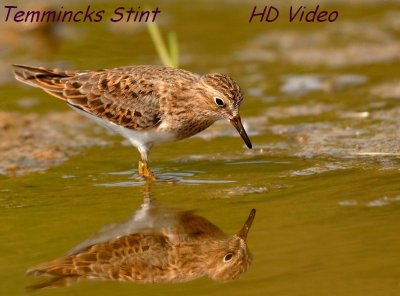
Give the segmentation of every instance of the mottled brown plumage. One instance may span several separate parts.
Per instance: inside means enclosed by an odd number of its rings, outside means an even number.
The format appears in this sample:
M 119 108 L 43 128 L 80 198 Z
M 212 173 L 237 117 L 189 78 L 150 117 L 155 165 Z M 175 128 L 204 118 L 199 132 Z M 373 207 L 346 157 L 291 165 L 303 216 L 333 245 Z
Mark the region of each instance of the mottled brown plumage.
M 45 68 L 14 65 L 15 69 L 14 73 L 17 80 L 32 86 L 41 88 L 48 93 L 66 102 L 72 107 L 93 119 L 128 138 L 133 145 L 137 147 L 142 156 L 138 172 L 150 178 L 154 176 L 147 166 L 147 156 L 152 146 L 159 143 L 183 139 L 194 135 L 207 128 L 216 121 L 222 119 L 227 119 L 235 126 L 249 148 L 251 148 L 251 143 L 242 125 L 239 115 L 239 108 L 243 98 L 240 88 L 234 80 L 223 74 L 209 74 L 201 76 L 184 70 L 157 66 L 136 66 L 94 71 L 72 71 L 50 70 Z
M 232 236 L 226 235 L 216 226 L 204 218 L 194 214 L 190 211 L 181 211 L 165 208 L 144 206 L 141 210 L 137 211 L 131 219 L 121 224 L 112 225 L 93 237 L 82 243 L 63 257 L 40 265 L 27 271 L 27 275 L 50 276 L 49 281 L 33 286 L 33 288 L 41 288 L 49 286 L 65 285 L 80 279 L 95 279 L 140 282 L 140 283 L 183 282 L 206 276 L 218 281 L 227 281 L 237 279 L 249 268 L 252 258 L 246 243 L 247 235 L 255 215 L 255 210 L 252 210 L 243 228 L 236 234 Z

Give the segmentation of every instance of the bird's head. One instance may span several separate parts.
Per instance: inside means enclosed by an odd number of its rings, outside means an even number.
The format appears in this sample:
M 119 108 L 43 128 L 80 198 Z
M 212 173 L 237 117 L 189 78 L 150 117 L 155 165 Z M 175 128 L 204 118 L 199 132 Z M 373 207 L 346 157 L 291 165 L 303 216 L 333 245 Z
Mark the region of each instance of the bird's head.
M 200 78 L 200 82 L 206 87 L 206 107 L 209 113 L 212 113 L 212 116 L 217 119 L 227 119 L 237 130 L 244 141 L 248 148 L 252 148 L 252 144 L 242 124 L 239 112 L 240 105 L 243 99 L 243 95 L 239 86 L 235 81 L 228 76 L 223 74 L 214 73 L 204 75 Z
M 223 242 L 213 251 L 216 251 L 209 254 L 213 254 L 208 266 L 208 275 L 213 279 L 219 281 L 227 281 L 234 280 L 240 277 L 243 273 L 247 271 L 251 264 L 252 260 L 252 256 L 247 246 L 247 235 L 255 216 L 256 210 L 253 209 L 243 227 L 240 231 L 229 239 Z

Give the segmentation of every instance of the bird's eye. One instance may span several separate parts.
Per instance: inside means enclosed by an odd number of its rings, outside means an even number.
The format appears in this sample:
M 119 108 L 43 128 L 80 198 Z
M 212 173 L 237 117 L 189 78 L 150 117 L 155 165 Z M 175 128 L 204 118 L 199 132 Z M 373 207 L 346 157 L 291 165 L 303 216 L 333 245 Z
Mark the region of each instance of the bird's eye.
M 220 107 L 223 107 L 225 105 L 224 101 L 220 98 L 218 97 L 214 97 L 214 100 L 216 104 Z
M 227 262 L 231 260 L 233 256 L 233 254 L 231 253 L 227 253 L 229 254 L 226 254 L 224 258 L 224 262 Z

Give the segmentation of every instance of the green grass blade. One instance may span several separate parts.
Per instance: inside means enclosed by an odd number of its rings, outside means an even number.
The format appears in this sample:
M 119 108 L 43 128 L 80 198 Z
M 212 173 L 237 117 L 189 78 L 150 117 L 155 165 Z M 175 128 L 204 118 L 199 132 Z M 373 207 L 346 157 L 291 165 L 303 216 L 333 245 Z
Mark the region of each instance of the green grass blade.
M 179 67 L 179 49 L 177 35 L 175 32 L 169 32 L 168 36 L 168 40 L 169 50 L 170 59 L 175 68 Z
M 158 27 L 155 23 L 149 23 L 151 22 L 147 23 L 147 27 L 149 31 L 151 38 L 159 56 L 162 62 L 165 66 L 173 67 L 174 66 L 172 61 L 168 53 L 167 48 L 162 38 L 160 31 Z

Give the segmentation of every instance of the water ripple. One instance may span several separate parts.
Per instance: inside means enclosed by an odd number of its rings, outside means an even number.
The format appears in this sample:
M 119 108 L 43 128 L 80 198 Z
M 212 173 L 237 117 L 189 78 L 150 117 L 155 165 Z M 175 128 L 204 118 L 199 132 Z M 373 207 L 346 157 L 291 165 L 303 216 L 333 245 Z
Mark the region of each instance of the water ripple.
M 205 173 L 201 171 L 167 172 L 159 172 L 158 170 L 154 170 L 154 172 L 157 177 L 156 183 L 161 183 L 166 182 L 190 185 L 211 184 L 222 184 L 233 183 L 237 181 L 229 180 L 203 179 L 193 179 L 189 178 L 192 177 L 199 173 Z M 141 186 L 145 184 L 145 180 L 138 175 L 136 170 L 126 170 L 128 171 L 113 172 L 107 173 L 107 175 L 122 176 L 129 175 L 130 180 L 106 183 L 101 183 L 95 184 L 95 186 L 112 187 L 134 187 Z

